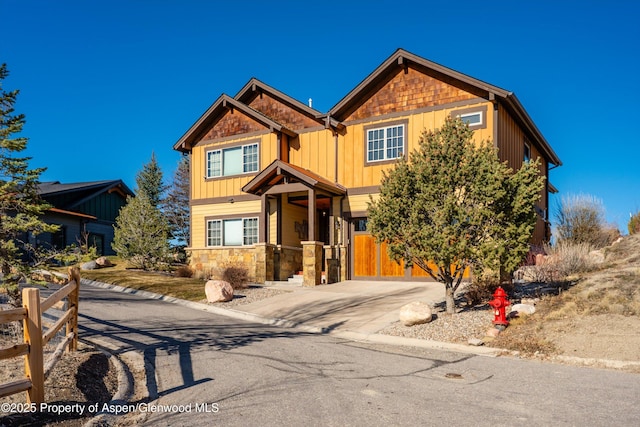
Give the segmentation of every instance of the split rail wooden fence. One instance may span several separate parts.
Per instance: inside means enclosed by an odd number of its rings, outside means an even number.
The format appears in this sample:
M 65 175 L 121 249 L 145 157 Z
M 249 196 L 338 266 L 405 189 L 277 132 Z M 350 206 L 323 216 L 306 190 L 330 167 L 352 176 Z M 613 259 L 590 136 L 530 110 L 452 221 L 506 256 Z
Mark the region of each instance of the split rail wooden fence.
M 27 402 L 39 404 L 44 403 L 44 382 L 65 350 L 74 352 L 77 348 L 78 330 L 78 313 L 80 277 L 78 268 L 69 268 L 69 282 L 44 300 L 40 300 L 40 290 L 36 288 L 25 288 L 22 293 L 23 307 L 16 309 L 0 311 L 0 324 L 16 321 L 23 321 L 24 342 L 7 348 L 0 348 L 0 360 L 25 356 L 25 370 L 26 378 L 8 383 L 0 384 L 0 397 L 27 391 Z M 66 336 L 45 363 L 43 351 L 44 347 L 66 324 Z M 55 323 L 49 324 L 43 321 L 42 314 L 52 308 L 64 308 L 64 297 L 68 298 L 67 309 Z

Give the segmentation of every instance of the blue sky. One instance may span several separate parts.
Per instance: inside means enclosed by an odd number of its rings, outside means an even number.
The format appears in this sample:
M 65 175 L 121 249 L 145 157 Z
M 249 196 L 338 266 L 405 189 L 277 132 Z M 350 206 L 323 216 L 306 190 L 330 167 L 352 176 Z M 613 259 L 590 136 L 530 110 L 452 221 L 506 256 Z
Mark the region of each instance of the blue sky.
M 640 1 L 465 1 L 449 2 L 411 1 L 248 1 L 226 2 L 187 0 L 60 0 L 54 1 L 0 0 L 3 36 L 0 45 L 0 62 L 6 62 L 11 73 L 3 88 L 21 90 L 16 109 L 28 118 L 23 134 L 30 138 L 28 154 L 33 157 L 31 167 L 48 167 L 40 179 L 67 182 L 122 179 L 133 189 L 136 174 L 154 151 L 167 178 L 171 176 L 180 156 L 171 147 L 222 92 L 234 96 L 252 76 L 304 102 L 313 97 L 314 108 L 326 112 L 399 47 L 425 58 L 515 93 L 565 165 L 551 171 L 551 181 L 564 195 L 584 193 L 603 199 L 608 219 L 625 232 L 629 214 L 640 210 L 640 139 L 636 127 L 640 97 Z

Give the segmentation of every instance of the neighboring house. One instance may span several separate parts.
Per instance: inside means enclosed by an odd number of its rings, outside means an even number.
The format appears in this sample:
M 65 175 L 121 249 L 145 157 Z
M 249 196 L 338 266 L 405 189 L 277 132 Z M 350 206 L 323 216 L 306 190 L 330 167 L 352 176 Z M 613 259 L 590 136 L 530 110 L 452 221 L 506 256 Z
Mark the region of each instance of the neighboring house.
M 44 215 L 43 220 L 48 223 L 60 225 L 59 231 L 53 234 L 47 233 L 37 236 L 37 245 L 48 245 L 61 249 L 73 244 L 79 245 L 86 238 L 90 246 L 96 247 L 98 253 L 102 255 L 109 255 L 114 254 L 111 245 L 114 235 L 113 227 L 120 210 L 126 203 L 126 198 L 135 194 L 120 180 L 102 181 L 64 184 L 59 182 L 44 182 L 40 184 L 39 191 L 40 197 L 53 206 Z
M 251 79 L 235 97 L 221 95 L 213 104 L 174 145 L 174 149 L 191 155 L 191 263 L 197 269 L 214 269 L 224 262 L 243 262 L 257 282 L 284 280 L 303 269 L 305 285 L 316 285 L 325 277 L 329 283 L 344 279 L 393 280 L 424 280 L 428 275 L 417 267 L 405 269 L 388 258 L 384 245 L 377 245 L 367 230 L 367 202 L 378 193 L 383 171 L 392 167 L 395 160 L 416 148 L 422 131 L 439 129 L 447 116 L 462 117 L 474 131 L 474 141 L 491 140 L 498 146 L 500 158 L 518 169 L 524 160 L 540 158 L 540 173 L 548 178 L 549 170 L 562 163 L 513 93 L 486 83 L 399 49 L 326 113 L 320 112 L 255 79 Z M 539 243 L 549 240 L 548 211 L 548 193 L 553 190 L 548 181 L 536 210 L 540 216 L 532 242 Z

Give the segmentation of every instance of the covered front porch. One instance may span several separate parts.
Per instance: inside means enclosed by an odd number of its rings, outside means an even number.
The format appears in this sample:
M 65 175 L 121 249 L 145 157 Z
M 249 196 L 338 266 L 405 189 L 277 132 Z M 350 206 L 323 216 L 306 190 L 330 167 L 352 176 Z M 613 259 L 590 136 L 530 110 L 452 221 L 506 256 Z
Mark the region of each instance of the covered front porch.
M 255 280 L 259 282 L 287 280 L 290 276 L 302 271 L 304 286 L 315 286 L 323 282 L 323 273 L 327 284 L 346 279 L 346 251 L 343 238 L 343 223 L 341 211 L 341 203 L 346 194 L 346 189 L 310 171 L 277 159 L 242 188 L 244 192 L 260 196 L 261 206 L 259 222 L 260 226 L 258 239 L 259 243 L 255 245 L 256 257 L 256 267 Z

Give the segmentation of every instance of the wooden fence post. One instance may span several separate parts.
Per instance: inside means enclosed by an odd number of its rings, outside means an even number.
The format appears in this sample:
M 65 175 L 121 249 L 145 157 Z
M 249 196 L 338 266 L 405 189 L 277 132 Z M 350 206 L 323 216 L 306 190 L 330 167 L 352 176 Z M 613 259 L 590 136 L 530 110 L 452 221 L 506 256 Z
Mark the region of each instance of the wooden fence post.
M 68 295 L 68 309 L 73 309 L 73 314 L 67 323 L 66 332 L 68 336 L 72 332 L 74 335 L 71 341 L 69 342 L 68 351 L 77 351 L 78 332 L 79 297 L 80 285 L 81 278 L 78 267 L 69 267 L 68 274 L 70 281 L 75 281 L 75 290 Z
M 25 357 L 25 373 L 30 379 L 32 384 L 30 389 L 27 392 L 27 403 L 33 403 L 40 404 L 44 402 L 44 372 L 43 345 L 40 300 L 40 293 L 38 289 L 34 288 L 25 288 L 22 295 L 23 305 L 27 311 L 27 316 L 24 321 L 24 340 L 29 346 L 29 352 Z

